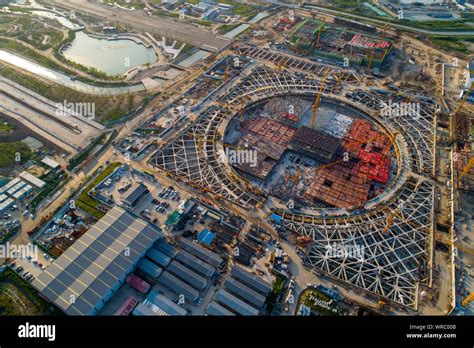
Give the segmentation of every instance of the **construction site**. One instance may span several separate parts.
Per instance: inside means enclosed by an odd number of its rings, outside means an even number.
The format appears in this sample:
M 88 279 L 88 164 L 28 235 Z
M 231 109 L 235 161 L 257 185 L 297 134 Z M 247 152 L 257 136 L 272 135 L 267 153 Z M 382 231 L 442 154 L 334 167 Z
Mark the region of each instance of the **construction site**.
M 392 161 L 393 153 L 390 139 L 367 119 L 362 118 L 362 114 L 348 107 L 342 107 L 328 100 L 316 105 L 319 101 L 309 97 L 297 97 L 289 95 L 271 99 L 243 111 L 241 119 L 230 122 L 223 142 L 230 148 L 243 149 L 256 152 L 256 163 L 245 162 L 233 163 L 234 167 L 258 188 L 282 200 L 292 199 L 298 206 L 310 207 L 314 205 L 321 207 L 353 208 L 380 194 L 389 182 L 391 172 L 396 174 L 397 161 Z
M 434 186 L 429 178 L 434 171 L 435 112 L 436 106 L 420 99 L 419 116 L 380 117 L 380 106 L 387 101 L 388 95 L 356 89 L 361 78 L 354 71 L 342 71 L 315 63 L 308 66 L 296 64 L 303 73 L 275 71 L 260 64 L 254 67 L 193 122 L 154 155 L 151 162 L 154 166 L 211 195 L 247 208 L 261 206 L 272 197 L 280 198 L 271 202 L 276 206 L 269 220 L 285 239 L 292 235 L 309 237 L 311 242 L 304 249 L 304 262 L 315 271 L 367 292 L 376 299 L 381 298 L 403 308 L 417 309 L 419 286 L 430 288 L 432 280 L 432 243 Z M 329 257 L 326 248 L 335 242 L 341 248 L 359 246 L 365 248 L 363 260 Z M 230 156 L 232 150 L 255 154 L 256 161 L 234 161 Z M 282 61 L 280 56 L 239 47 L 239 53 L 244 50 Z M 401 103 L 405 97 L 392 94 L 388 97 Z M 341 88 L 350 88 L 351 92 L 341 93 Z M 401 246 L 388 248 L 383 245 Z
M 59 151 L 24 160 L 22 173 L 0 188 L 4 191 L 3 218 L 21 226 L 15 242 L 36 244 L 41 250 L 40 264 L 17 258 L 8 262 L 39 293 L 69 315 L 270 315 L 460 315 L 473 313 L 467 306 L 474 296 L 469 268 L 473 266 L 474 178 L 473 115 L 469 99 L 474 85 L 469 64 L 430 46 L 422 31 L 402 29 L 409 24 L 377 20 L 359 21 L 357 15 L 301 3 L 263 2 L 247 17 L 240 15 L 248 2 L 143 2 L 144 9 L 88 0 L 55 1 L 68 9 L 88 8 L 81 20 L 86 25 L 95 10 L 102 19 L 112 16 L 116 19 L 95 25 L 113 33 L 127 25 L 143 37 L 160 37 L 191 46 L 180 59 L 170 60 L 170 70 L 177 73 L 158 86 L 130 85 L 120 80 L 97 84 L 96 94 L 131 96 L 148 94 L 146 100 L 130 114 L 112 115 L 115 120 L 107 124 L 83 111 L 66 108 L 36 91 L 32 92 L 12 78 L 0 77 L 0 114 L 5 137 L 14 132 L 13 121 L 28 125 L 42 142 L 46 137 Z M 72 303 L 61 288 L 74 289 L 79 285 L 85 289 Z M 146 65 L 136 76 L 165 72 Z M 234 20 L 221 24 L 216 12 L 232 14 Z M 123 247 L 130 246 L 132 258 L 122 254 Z M 105 270 L 92 279 L 97 264 Z M 86 82 L 71 77 L 71 86 Z
M 392 51 L 393 45 L 393 39 L 387 37 L 385 30 L 378 30 L 374 27 L 367 25 L 363 25 L 353 21 L 336 18 L 330 23 L 320 20 L 301 17 L 293 17 L 292 20 L 287 20 L 282 23 L 289 22 L 294 26 L 285 26 L 277 25 L 276 30 L 279 30 L 287 39 L 286 48 L 294 52 L 308 57 L 314 59 L 321 59 L 359 67 L 364 66 L 370 68 L 380 68 L 385 60 Z M 281 21 L 286 18 L 280 18 Z

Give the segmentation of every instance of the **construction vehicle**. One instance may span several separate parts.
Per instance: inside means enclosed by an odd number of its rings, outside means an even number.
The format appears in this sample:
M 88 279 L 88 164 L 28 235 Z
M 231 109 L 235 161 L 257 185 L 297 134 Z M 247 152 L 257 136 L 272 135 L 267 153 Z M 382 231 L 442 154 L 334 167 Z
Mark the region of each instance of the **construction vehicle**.
M 321 97 L 326 88 L 326 81 L 329 77 L 331 71 L 330 71 L 325 74 L 325 76 L 321 79 L 320 83 L 312 109 L 313 115 L 310 128 L 314 129 L 317 115 L 317 109 L 318 109 Z
M 462 300 L 461 304 L 463 307 L 467 307 L 474 299 L 474 292 L 472 292 L 472 293 Z

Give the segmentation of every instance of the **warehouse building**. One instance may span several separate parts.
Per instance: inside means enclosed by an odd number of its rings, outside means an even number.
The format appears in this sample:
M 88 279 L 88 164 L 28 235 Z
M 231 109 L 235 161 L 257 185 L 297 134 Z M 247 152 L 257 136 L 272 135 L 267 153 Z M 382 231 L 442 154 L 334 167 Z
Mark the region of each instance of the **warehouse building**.
M 150 248 L 146 255 L 147 259 L 148 258 L 155 263 L 160 266 L 164 268 L 168 266 L 171 261 L 171 258 L 162 252 L 154 248 Z
M 255 316 L 259 314 L 258 310 L 244 302 L 224 289 L 222 289 L 217 292 L 215 296 L 215 300 L 225 307 L 236 313 L 240 315 L 249 316 Z
M 164 271 L 158 280 L 158 283 L 164 286 L 174 293 L 178 296 L 184 295 L 186 302 L 191 303 L 196 302 L 199 298 L 199 292 L 175 276 L 171 273 L 167 271 Z
M 169 266 L 167 270 L 175 275 L 187 283 L 198 291 L 202 291 L 206 288 L 208 283 L 206 279 L 193 271 L 182 264 L 175 260 Z
M 155 248 L 171 258 L 174 258 L 176 254 L 176 251 L 174 247 L 168 243 L 163 239 L 162 239 L 155 243 L 154 248 Z
M 265 281 L 256 275 L 250 273 L 238 266 L 235 266 L 231 272 L 232 277 L 240 281 L 249 287 L 262 294 L 267 295 L 273 290 L 271 284 Z
M 131 188 L 129 193 L 122 199 L 122 203 L 126 205 L 131 208 L 135 208 L 139 203 L 142 199 L 149 195 L 150 192 L 146 186 L 140 183 L 139 183 L 137 184 L 136 184 Z
M 187 251 L 202 260 L 219 269 L 225 266 L 224 260 L 217 254 L 193 242 L 183 238 L 179 240 L 178 245 L 183 249 Z
M 145 276 L 154 280 L 158 279 L 158 278 L 161 274 L 163 270 L 163 269 L 154 263 L 149 260 L 145 258 L 143 258 L 138 262 L 137 266 L 138 270 L 142 272 Z
M 235 313 L 232 312 L 227 309 L 218 303 L 214 301 L 211 301 L 206 310 L 206 314 L 213 316 L 235 316 Z
M 168 298 L 155 290 L 152 290 L 150 294 L 147 296 L 147 300 L 149 301 L 166 313 L 171 316 L 183 316 L 187 315 L 187 311 L 183 308 L 177 304 L 172 301 Z
M 4 194 L 5 193 L 13 187 L 19 183 L 20 183 L 21 179 L 17 178 L 13 179 L 6 184 L 0 188 L 0 194 Z
M 176 255 L 175 259 L 188 267 L 198 273 L 207 278 L 210 278 L 216 275 L 217 272 L 215 267 L 214 267 L 199 259 L 195 256 L 181 249 Z
M 258 309 L 261 309 L 265 303 L 267 297 L 253 290 L 244 284 L 234 279 L 230 278 L 225 281 L 225 287 L 229 292 L 238 297 L 244 301 Z
M 42 180 L 25 171 L 21 173 L 20 172 L 19 177 L 22 179 L 32 185 L 38 188 L 39 189 L 41 189 L 47 184 Z
M 160 229 L 120 207 L 114 207 L 83 235 L 31 283 L 44 297 L 48 299 L 69 315 L 94 315 L 101 309 L 125 281 L 128 274 L 132 273 L 136 265 L 154 243 L 163 236 Z M 123 252 L 128 249 L 127 255 Z
M 167 313 L 159 307 L 150 301 L 146 300 L 144 300 L 144 301 L 138 304 L 135 308 L 132 313 L 135 316 L 169 316 L 169 314 Z

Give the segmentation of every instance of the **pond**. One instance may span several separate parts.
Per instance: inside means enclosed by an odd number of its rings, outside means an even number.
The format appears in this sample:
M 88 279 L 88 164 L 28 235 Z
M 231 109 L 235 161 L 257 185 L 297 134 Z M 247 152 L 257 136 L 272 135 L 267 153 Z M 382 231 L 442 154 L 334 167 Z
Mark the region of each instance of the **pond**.
M 89 36 L 83 32 L 77 32 L 74 41 L 66 48 L 62 52 L 65 58 L 72 61 L 88 67 L 94 68 L 110 75 L 121 75 L 134 67 L 145 64 L 152 64 L 156 62 L 157 58 L 153 49 L 128 39 L 119 39 L 113 40 L 101 39 Z

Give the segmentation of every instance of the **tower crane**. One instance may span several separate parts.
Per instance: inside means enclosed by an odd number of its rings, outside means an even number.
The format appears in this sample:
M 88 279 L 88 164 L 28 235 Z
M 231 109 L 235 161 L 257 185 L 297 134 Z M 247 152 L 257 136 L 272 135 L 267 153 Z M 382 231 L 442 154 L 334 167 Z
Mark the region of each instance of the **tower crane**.
M 324 25 L 318 32 L 317 39 L 315 47 L 318 48 L 319 48 L 321 33 L 327 30 L 324 27 Z
M 462 300 L 461 304 L 463 307 L 467 307 L 470 303 L 471 302 L 474 300 L 474 292 L 472 292 L 472 293 Z
M 456 133 L 456 128 L 455 130 L 456 124 L 456 119 L 457 115 L 462 109 L 465 103 L 471 94 L 474 87 L 474 82 L 473 82 L 468 89 L 467 93 L 464 96 L 460 104 L 457 108 L 451 115 L 451 134 L 452 138 L 451 141 L 454 141 L 456 137 L 455 135 Z
M 371 54 L 369 59 L 368 68 L 369 69 L 371 68 L 373 60 L 375 53 L 376 46 L 374 44 L 374 46 L 371 51 Z M 380 40 L 383 40 L 385 37 L 386 33 L 387 25 L 385 25 L 384 24 L 382 33 L 380 37 Z
M 469 172 L 469 171 L 474 165 L 474 157 L 472 157 L 459 176 L 458 180 L 459 180 L 465 175 Z
M 326 87 L 325 83 L 329 76 L 331 72 L 330 70 L 325 76 L 321 79 L 317 94 L 312 108 L 313 116 L 311 122 L 311 128 L 315 129 L 314 128 L 317 115 L 317 109 L 318 109 L 321 97 L 326 88 Z

